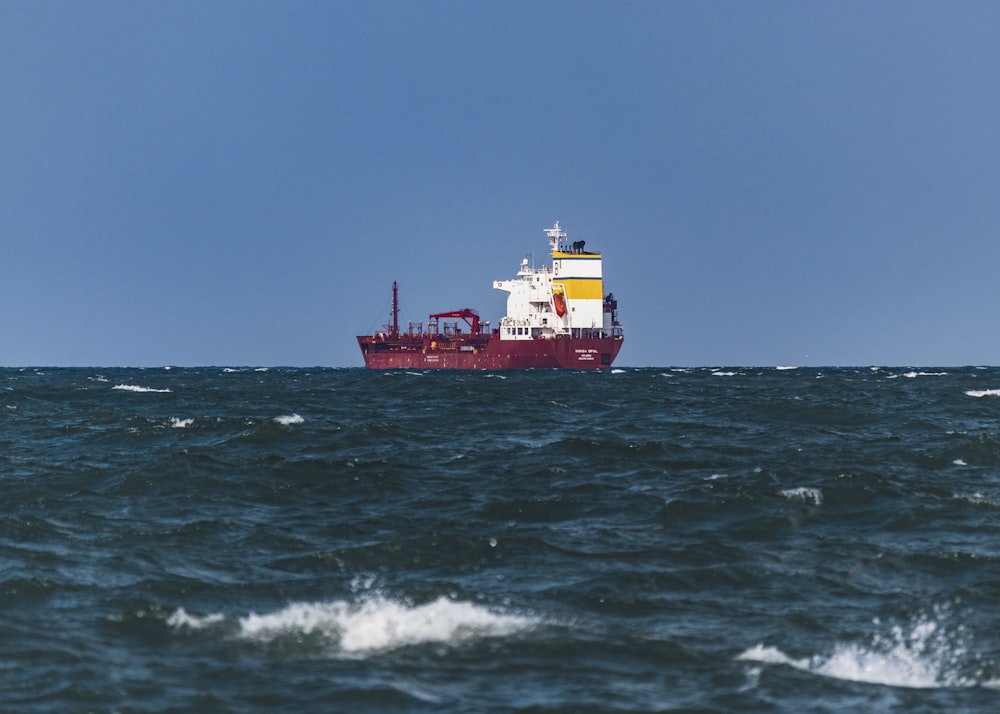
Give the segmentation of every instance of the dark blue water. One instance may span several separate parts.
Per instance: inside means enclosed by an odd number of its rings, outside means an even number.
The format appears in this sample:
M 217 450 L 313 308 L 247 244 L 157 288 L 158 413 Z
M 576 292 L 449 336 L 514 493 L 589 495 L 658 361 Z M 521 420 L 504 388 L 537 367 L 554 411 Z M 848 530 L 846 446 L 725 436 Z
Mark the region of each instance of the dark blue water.
M 14 712 L 852 712 L 997 711 L 1000 701 L 1000 369 L 627 369 L 604 373 L 377 373 L 359 369 L 0 369 L 0 710 Z

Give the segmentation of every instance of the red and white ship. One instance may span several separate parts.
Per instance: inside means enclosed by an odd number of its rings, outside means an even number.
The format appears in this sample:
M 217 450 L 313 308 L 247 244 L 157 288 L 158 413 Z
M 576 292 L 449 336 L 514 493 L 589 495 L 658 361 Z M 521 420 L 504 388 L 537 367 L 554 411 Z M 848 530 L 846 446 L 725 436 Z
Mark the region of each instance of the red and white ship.
M 584 250 L 584 241 L 568 242 L 557 221 L 553 228 L 547 229 L 552 261 L 551 266 L 534 267 L 524 258 L 515 279 L 494 282 L 493 287 L 508 293 L 507 313 L 492 330 L 489 322 L 481 321 L 477 311 L 468 308 L 429 315 L 428 325 L 410 323 L 405 332 L 400 332 L 398 320 L 398 286 L 393 282 L 392 320 L 382 332 L 357 337 L 367 368 L 377 369 L 411 368 L 420 369 L 481 369 L 485 370 L 561 368 L 572 369 L 607 369 L 612 365 L 623 343 L 623 329 L 617 318 L 617 302 L 612 294 L 603 292 L 602 255 Z

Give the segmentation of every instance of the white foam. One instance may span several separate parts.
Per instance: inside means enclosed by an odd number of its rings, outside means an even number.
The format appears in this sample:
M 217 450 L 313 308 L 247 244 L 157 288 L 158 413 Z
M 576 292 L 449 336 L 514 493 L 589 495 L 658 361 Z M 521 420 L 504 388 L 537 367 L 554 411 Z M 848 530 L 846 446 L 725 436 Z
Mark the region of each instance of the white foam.
M 966 466 L 968 465 L 963 459 L 959 458 L 958 459 L 954 459 L 952 463 L 957 466 Z
M 199 617 L 188 614 L 183 608 L 178 608 L 171 616 L 167 618 L 166 623 L 174 628 L 202 629 L 225 621 L 225 616 L 221 614 L 214 614 L 203 617 Z
M 978 491 L 970 494 L 961 494 L 957 493 L 953 494 L 953 498 L 957 500 L 962 500 L 974 505 L 982 505 L 994 507 L 1000 506 L 1000 502 L 996 498 L 992 498 Z
M 907 632 L 898 626 L 891 628 L 889 636 L 876 635 L 869 646 L 850 643 L 838 643 L 828 656 L 815 656 L 799 659 L 788 656 L 778 648 L 759 644 L 741 653 L 736 660 L 773 665 L 781 665 L 832 678 L 857 682 L 908 688 L 926 688 L 976 686 L 981 683 L 959 673 L 962 663 L 970 659 L 962 638 L 964 629 L 958 628 L 958 638 L 944 631 L 937 621 L 920 617 Z
M 497 613 L 475 604 L 450 600 L 444 597 L 422 605 L 412 605 L 381 597 L 372 597 L 355 604 L 343 601 L 323 603 L 294 603 L 274 613 L 259 615 L 254 613 L 239 619 L 241 638 L 267 642 L 283 636 L 320 635 L 344 655 L 356 655 L 427 643 L 457 644 L 471 639 L 509 635 L 533 627 L 537 621 L 523 616 Z
M 737 656 L 737 661 L 749 661 L 767 664 L 786 665 L 795 667 L 800 669 L 808 667 L 808 659 L 794 660 L 775 647 L 758 644 Z
M 821 505 L 823 500 L 822 493 L 820 489 L 808 487 L 799 487 L 795 488 L 782 490 L 781 495 L 790 500 L 800 500 L 810 502 L 817 506 Z
M 915 378 L 923 376 L 947 376 L 947 372 L 922 372 L 910 371 L 912 372 L 905 373 L 901 376 L 908 378 Z
M 622 369 L 612 369 L 610 374 L 622 374 L 626 372 L 626 370 Z
M 710 373 L 714 376 L 735 376 L 736 374 L 735 372 L 714 370 Z
M 778 365 L 774 368 L 778 371 L 796 370 L 799 367 L 791 365 Z
M 969 390 L 965 392 L 966 395 L 971 397 L 980 398 L 986 396 L 1000 396 L 1000 389 L 987 389 L 985 390 Z
M 304 423 L 305 419 L 296 413 L 289 415 L 284 415 L 276 417 L 273 421 L 285 426 Z
M 180 419 L 174 416 L 171 420 L 171 426 L 175 428 L 185 428 L 192 425 L 194 421 L 193 418 Z
M 127 384 L 120 384 L 113 387 L 112 389 L 117 390 L 141 393 L 168 393 L 172 391 L 169 389 L 157 389 L 153 388 Z

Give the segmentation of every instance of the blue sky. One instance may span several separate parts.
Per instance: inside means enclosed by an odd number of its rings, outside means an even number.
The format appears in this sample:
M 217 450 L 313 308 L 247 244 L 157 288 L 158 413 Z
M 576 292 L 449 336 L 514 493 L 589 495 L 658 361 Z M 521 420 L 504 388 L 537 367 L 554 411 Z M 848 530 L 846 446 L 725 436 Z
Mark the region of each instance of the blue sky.
M 390 285 L 399 280 L 403 319 L 423 320 L 428 313 L 471 306 L 493 321 L 504 312 L 504 297 L 491 282 L 512 277 L 525 254 L 545 258 L 545 229 L 558 219 L 572 238 L 604 253 L 606 287 L 617 295 L 627 335 L 618 365 L 1000 365 L 1000 279 L 1000 2 L 252 2 L 0 1 L 0 365 L 158 366 L 163 365 L 362 365 L 354 339 L 387 321 Z

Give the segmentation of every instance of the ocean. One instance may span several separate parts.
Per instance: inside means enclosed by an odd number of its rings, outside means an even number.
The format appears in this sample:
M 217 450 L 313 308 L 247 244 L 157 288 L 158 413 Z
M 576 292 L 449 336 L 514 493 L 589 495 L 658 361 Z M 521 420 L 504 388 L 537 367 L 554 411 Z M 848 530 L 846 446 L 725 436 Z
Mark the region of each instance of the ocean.
M 0 712 L 955 712 L 1000 710 L 1000 368 L 831 368 L 615 369 L 608 372 L 427 372 L 222 367 L 212 369 L 0 369 Z

